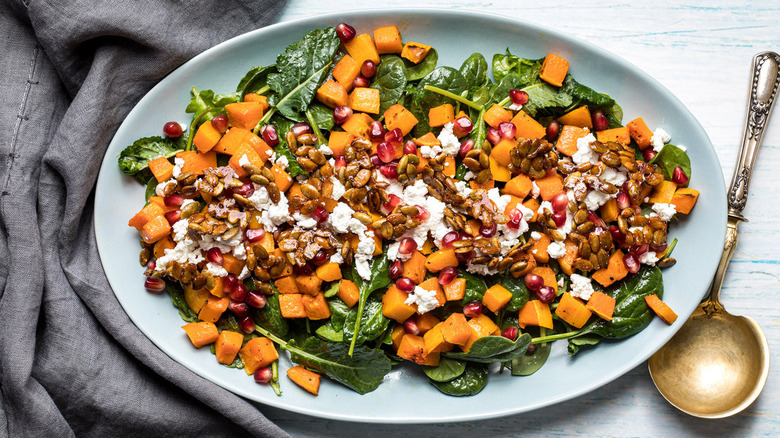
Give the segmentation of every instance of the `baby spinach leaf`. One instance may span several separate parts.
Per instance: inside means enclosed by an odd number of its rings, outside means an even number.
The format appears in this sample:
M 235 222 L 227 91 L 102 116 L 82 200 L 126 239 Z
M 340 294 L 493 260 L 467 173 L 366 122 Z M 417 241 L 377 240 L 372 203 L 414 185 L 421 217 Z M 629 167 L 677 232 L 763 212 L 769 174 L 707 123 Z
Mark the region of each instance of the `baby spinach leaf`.
M 335 124 L 333 117 L 333 110 L 318 102 L 316 102 L 309 106 L 308 110 L 317 126 L 321 130 L 325 130 L 329 131 L 332 130 Z
M 579 83 L 569 74 L 566 77 L 560 90 L 563 93 L 569 94 L 572 98 L 571 109 L 584 105 L 588 105 L 589 110 L 593 111 L 597 109 L 607 112 L 615 105 L 615 101 L 608 94 L 600 93 L 584 85 Z M 619 115 L 622 119 L 622 108 Z
M 268 85 L 268 75 L 277 72 L 276 66 L 274 65 L 264 67 L 254 67 L 242 78 L 237 87 L 236 90 L 242 101 L 246 94 L 253 93 L 257 93 L 263 95 L 267 93 L 270 89 Z
M 529 94 L 529 100 L 523 107 L 523 111 L 534 117 L 547 115 L 548 116 L 555 116 L 562 115 L 566 108 L 572 105 L 573 99 L 571 95 L 560 89 L 542 82 L 523 88 Z
M 445 394 L 453 396 L 470 396 L 475 395 L 483 389 L 487 382 L 489 373 L 486 366 L 469 365 L 460 376 L 447 382 L 438 382 L 431 380 L 428 381 L 440 391 Z
M 531 336 L 527 333 L 520 336 L 515 342 L 502 336 L 485 336 L 478 339 L 473 343 L 469 351 L 460 353 L 452 352 L 442 353 L 442 356 L 453 359 L 482 363 L 503 362 L 512 360 L 521 357 L 526 351 L 531 342 Z
M 490 97 L 490 101 L 495 102 L 499 102 L 509 96 L 509 90 L 523 88 L 524 85 L 520 77 L 513 73 L 507 73 L 501 80 L 491 91 Z
M 569 355 L 573 355 L 577 354 L 582 347 L 586 346 L 590 346 L 598 344 L 603 338 L 597 335 L 586 335 L 580 337 L 569 339 L 568 344 L 567 350 Z
M 466 368 L 467 362 L 451 359 L 445 357 L 440 359 L 438 366 L 423 366 L 422 369 L 429 379 L 436 382 L 448 382 L 462 375 Z
M 211 90 L 203 90 L 199 91 L 194 86 L 191 90 L 192 97 L 190 102 L 184 110 L 188 113 L 192 113 L 197 114 L 208 109 L 193 125 L 210 120 L 217 115 L 225 113 L 224 108 L 227 104 L 238 102 L 242 95 L 238 92 L 223 94 L 216 94 Z M 194 130 L 197 126 L 190 126 L 190 130 Z
M 282 115 L 293 120 L 300 118 L 300 114 L 307 109 L 320 83 L 333 61 L 333 57 L 340 46 L 340 42 L 333 27 L 323 29 L 315 29 L 296 42 L 287 47 L 276 59 L 276 65 L 278 72 L 268 74 L 268 84 L 277 94 L 270 102 Z
M 525 59 L 512 55 L 507 48 L 506 54 L 495 54 L 492 60 L 493 74 L 494 79 L 499 83 L 508 74 L 514 74 L 521 78 L 521 83 L 523 87 L 539 82 L 539 72 L 541 69 L 542 59 L 536 60 Z
M 178 312 L 182 319 L 187 322 L 198 322 L 198 315 L 190 308 L 185 299 L 183 290 L 179 285 L 166 281 L 166 288 L 171 298 L 172 303 L 178 310 Z
M 482 298 L 487 289 L 487 286 L 483 277 L 472 274 L 462 270 L 459 275 L 466 280 L 466 288 L 464 296 L 462 300 L 463 306 L 473 301 L 481 301 Z
M 333 326 L 335 330 L 342 331 L 347 317 L 352 310 L 349 306 L 348 306 L 340 299 L 334 299 L 328 300 L 328 303 L 331 314 L 330 322 Z
M 380 93 L 380 106 L 379 113 L 382 114 L 391 106 L 398 102 L 403 92 L 407 82 L 406 74 L 406 70 L 402 59 L 396 56 L 383 56 L 381 62 L 372 82 L 371 88 L 378 89 Z
M 336 342 L 343 342 L 344 338 L 344 334 L 343 330 L 336 330 L 330 322 L 319 327 L 315 330 L 315 334 L 327 341 Z
M 371 279 L 366 281 L 362 279 L 358 273 L 354 264 L 351 275 L 353 280 L 358 287 L 360 292 L 358 306 L 354 324 L 352 331 L 352 337 L 349 349 L 349 354 L 352 354 L 358 338 L 358 333 L 360 333 L 360 326 L 363 320 L 363 314 L 367 300 L 371 293 L 379 289 L 387 287 L 390 283 L 390 279 L 388 271 L 389 262 L 386 249 L 386 247 L 381 256 L 375 257 L 370 264 L 371 275 Z
M 484 85 L 487 80 L 487 73 L 488 65 L 483 55 L 479 53 L 473 53 L 464 61 L 459 70 L 460 72 L 466 80 L 469 88 L 470 89 Z
M 146 184 L 145 195 L 145 201 L 148 202 L 151 196 L 155 196 L 158 183 L 155 177 L 150 177 L 152 178 L 149 178 Z
M 674 145 L 670 144 L 666 144 L 662 149 L 650 162 L 652 164 L 656 164 L 662 171 L 666 180 L 671 180 L 672 178 L 675 167 L 681 167 L 688 177 L 691 178 L 691 164 L 690 159 L 685 151 Z M 683 187 L 687 186 L 687 184 L 682 186 Z
M 267 301 L 266 306 L 261 309 L 253 309 L 251 313 L 256 324 L 270 331 L 276 335 L 282 337 L 288 336 L 289 332 L 289 326 L 286 319 L 282 315 L 279 304 L 278 293 L 274 286 L 274 294 L 267 296 Z
M 430 131 L 430 127 L 428 121 L 428 112 L 431 108 L 436 107 L 448 102 L 455 103 L 453 100 L 433 91 L 426 90 L 424 86 L 429 85 L 457 95 L 461 95 L 469 88 L 465 78 L 461 75 L 459 71 L 449 67 L 439 67 L 420 80 L 414 93 L 413 105 L 411 110 L 418 120 L 418 124 L 415 127 L 414 136 L 421 136 Z
M 359 344 L 376 339 L 383 333 L 391 321 L 382 314 L 382 302 L 374 297 L 368 299 L 364 308 L 359 326 L 360 328 L 356 337 L 356 343 Z M 347 314 L 344 323 L 343 333 L 345 338 L 352 339 L 354 327 L 356 327 L 357 309 L 352 309 Z
M 424 59 L 419 64 L 415 64 L 408 60 L 404 60 L 407 81 L 411 82 L 422 79 L 435 69 L 438 61 L 438 55 L 435 49 L 432 48 Z
M 122 172 L 129 175 L 133 175 L 147 168 L 149 161 L 161 157 L 170 158 L 183 149 L 183 145 L 176 141 L 169 138 L 155 136 L 157 137 L 146 137 L 138 139 L 131 145 L 126 147 L 120 154 L 118 161 L 119 167 Z
M 338 293 L 341 281 L 340 280 L 332 283 L 323 293 L 325 298 L 330 298 L 337 295 Z
M 500 284 L 510 292 L 512 293 L 512 297 L 505 307 L 505 310 L 513 312 L 519 311 L 526 303 L 530 297 L 530 292 L 522 278 L 514 278 L 508 271 L 501 280 Z
M 552 342 L 535 345 L 537 346 L 533 353 L 529 354 L 527 353 L 511 362 L 511 367 L 512 375 L 519 376 L 527 376 L 532 374 L 539 370 L 546 362 L 551 352 Z

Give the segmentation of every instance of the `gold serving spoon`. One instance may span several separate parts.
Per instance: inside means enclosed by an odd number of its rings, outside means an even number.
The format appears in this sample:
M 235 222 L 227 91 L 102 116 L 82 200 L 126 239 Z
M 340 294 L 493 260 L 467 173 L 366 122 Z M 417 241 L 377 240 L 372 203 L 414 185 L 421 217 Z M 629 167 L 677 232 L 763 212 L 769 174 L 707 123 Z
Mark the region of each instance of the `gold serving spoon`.
M 749 317 L 730 315 L 718 300 L 726 270 L 737 245 L 737 226 L 746 219 L 741 215 L 747 200 L 749 182 L 758 151 L 780 84 L 778 73 L 779 55 L 772 52 L 761 52 L 753 58 L 747 113 L 739 156 L 728 194 L 728 228 L 723 253 L 708 295 L 680 330 L 665 346 L 649 359 L 649 371 L 658 390 L 673 406 L 693 416 L 705 418 L 721 418 L 733 415 L 743 410 L 757 398 L 764 386 L 769 370 L 769 353 L 766 337 L 756 322 Z

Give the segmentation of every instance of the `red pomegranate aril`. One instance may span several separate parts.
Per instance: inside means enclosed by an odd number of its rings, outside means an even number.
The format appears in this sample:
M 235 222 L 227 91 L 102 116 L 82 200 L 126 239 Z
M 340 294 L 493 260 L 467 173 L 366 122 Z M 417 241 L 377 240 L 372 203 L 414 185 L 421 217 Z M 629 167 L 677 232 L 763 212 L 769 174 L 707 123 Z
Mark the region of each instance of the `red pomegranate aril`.
M 605 223 L 601 217 L 591 210 L 588 214 L 588 221 L 592 222 L 597 226 L 595 227 L 600 228 L 604 229 L 607 228 Z
M 415 289 L 416 285 L 410 278 L 406 277 L 402 277 L 397 279 L 395 283 L 396 287 L 402 291 L 407 292 L 411 292 Z
M 412 254 L 412 252 L 416 250 L 418 245 L 414 239 L 410 237 L 405 237 L 400 240 L 398 251 L 398 253 L 406 255 Z
M 369 158 L 372 164 L 372 166 L 377 167 L 381 166 L 383 164 L 382 161 L 377 154 L 371 154 Z
M 636 259 L 640 259 L 643 254 L 647 253 L 649 249 L 649 245 L 647 244 L 643 244 L 639 245 L 633 245 L 629 248 L 628 252 L 636 258 Z
M 311 125 L 307 122 L 300 122 L 293 125 L 291 129 L 292 133 L 296 138 L 304 134 L 312 134 L 312 129 Z
M 460 240 L 460 236 L 458 232 L 452 231 L 444 235 L 441 241 L 442 249 L 448 249 L 452 248 L 455 241 Z
M 337 35 L 342 43 L 348 43 L 356 36 L 356 32 L 355 28 L 346 23 L 342 22 L 336 25 L 336 31 Z
M 502 138 L 511 140 L 515 138 L 516 132 L 516 128 L 514 124 L 510 122 L 503 122 L 498 126 L 499 133 Z
M 634 274 L 638 272 L 640 268 L 640 264 L 634 256 L 629 253 L 624 255 L 623 261 L 628 271 Z
M 518 328 L 513 326 L 509 326 L 502 330 L 501 335 L 506 338 L 512 341 L 516 340 L 519 334 L 519 330 Z
M 551 202 L 554 213 L 561 213 L 565 211 L 568 206 L 569 202 L 568 196 L 564 193 L 559 193 L 554 196 Z
M 165 219 L 168 221 L 169 225 L 172 225 L 179 221 L 181 212 L 180 210 L 173 210 L 164 214 Z
M 479 233 L 482 237 L 487 238 L 492 238 L 495 234 L 497 230 L 497 225 L 494 221 L 490 226 L 486 226 L 484 225 L 480 226 L 479 231 Z
M 392 211 L 401 203 L 402 199 L 398 196 L 393 194 L 389 194 L 388 197 L 389 198 L 388 202 L 384 203 L 383 202 L 383 206 L 387 211 Z
M 233 292 L 237 287 L 239 282 L 237 277 L 232 274 L 228 274 L 230 275 L 225 276 L 223 280 L 223 292 L 229 294 Z
M 626 208 L 627 208 L 631 205 L 630 200 L 628 194 L 622 191 L 619 191 L 616 196 L 616 199 L 618 210 L 621 211 Z
M 565 212 L 556 212 L 558 213 L 553 213 L 553 219 L 555 223 L 557 228 L 560 228 L 564 226 L 566 222 L 567 217 Z
M 228 305 L 228 309 L 232 312 L 238 317 L 248 316 L 249 311 L 249 307 L 246 303 L 242 302 L 231 301 Z
M 389 179 L 397 179 L 398 177 L 397 169 L 397 165 L 388 164 L 383 166 L 379 168 L 380 173 L 386 178 Z
M 256 370 L 253 376 L 254 379 L 257 384 L 264 384 L 262 385 L 268 384 L 271 382 L 273 375 L 272 369 L 269 367 L 263 367 Z
M 329 257 L 328 253 L 324 249 L 320 249 L 311 260 L 312 263 L 317 266 L 320 266 L 324 264 L 329 261 Z
M 529 99 L 529 95 L 526 91 L 514 89 L 509 89 L 509 96 L 514 105 L 523 105 L 527 103 Z
M 218 265 L 222 265 L 223 261 L 223 255 L 221 249 L 217 247 L 212 247 L 207 252 L 207 257 L 209 261 L 213 264 Z
M 417 151 L 417 146 L 415 142 L 411 140 L 405 142 L 403 148 L 403 153 L 406 155 L 416 155 Z
M 339 169 L 346 166 L 347 165 L 346 160 L 346 158 L 342 155 L 335 158 L 335 166 L 334 164 L 335 169 Z
M 461 144 L 459 151 L 459 155 L 461 158 L 465 158 L 467 154 L 467 153 L 471 151 L 475 145 L 475 141 L 472 139 L 468 139 L 464 141 Z
M 395 157 L 395 149 L 391 143 L 386 141 L 383 141 L 377 145 L 377 155 L 382 162 L 387 163 L 392 162 Z
M 450 284 L 458 276 L 459 272 L 457 268 L 453 267 L 446 267 L 439 272 L 438 279 L 439 283 L 444 286 Z
M 667 242 L 663 242 L 660 244 L 650 244 L 649 247 L 650 251 L 656 252 L 660 255 L 661 254 L 666 250 L 668 246 Z
M 530 344 L 527 349 L 526 351 L 526 355 L 532 355 L 535 351 L 537 349 L 537 345 L 535 344 Z
M 238 194 L 247 198 L 253 195 L 254 191 L 255 191 L 254 186 L 251 182 L 246 182 L 248 183 L 244 183 L 241 187 L 238 187 L 233 189 L 233 193 Z
M 180 124 L 176 122 L 172 121 L 164 124 L 163 128 L 163 132 L 167 137 L 172 138 L 176 138 L 182 135 L 183 130 Z
M 592 113 L 592 121 L 593 127 L 595 131 L 603 131 L 608 129 L 608 121 L 602 110 L 597 110 Z
M 653 148 L 649 147 L 642 151 L 643 158 L 645 162 L 650 162 L 657 154 L 657 153 Z
M 164 279 L 152 278 L 147 277 L 144 282 L 144 286 L 146 290 L 152 293 L 160 293 L 164 291 L 166 285 Z
M 674 168 L 672 177 L 672 181 L 679 186 L 682 186 L 688 183 L 689 178 L 683 169 L 679 166 Z
M 399 143 L 403 142 L 403 133 L 400 128 L 395 128 L 386 132 L 384 135 L 384 140 L 388 142 Z
M 524 280 L 525 285 L 531 290 L 538 291 L 543 285 L 543 278 L 536 274 L 529 273 L 525 275 Z
M 453 132 L 455 136 L 459 138 L 467 135 L 472 132 L 473 128 L 473 124 L 471 120 L 467 117 L 463 116 L 456 119 L 453 124 Z
M 279 144 L 279 139 L 277 131 L 274 125 L 268 124 L 270 125 L 265 125 L 262 129 L 261 134 L 263 139 L 269 146 L 274 147 Z
M 510 211 L 508 216 L 510 221 L 516 222 L 519 224 L 523 218 L 523 214 L 521 210 L 517 208 L 515 208 Z
M 164 199 L 164 203 L 166 206 L 173 207 L 171 206 L 180 207 L 182 204 L 184 199 L 181 195 L 175 194 L 171 194 L 173 195 L 166 196 Z
M 609 227 L 609 231 L 611 235 L 613 241 L 620 243 L 624 241 L 624 237 L 625 237 L 621 232 L 618 226 L 614 225 L 613 225 Z
M 502 138 L 500 133 L 498 129 L 494 128 L 487 128 L 486 138 L 491 144 L 495 145 L 500 142 Z
M 558 136 L 560 129 L 560 123 L 555 120 L 551 120 L 546 129 L 546 137 L 548 141 L 554 141 Z
M 353 84 L 353 88 L 364 88 L 369 86 L 370 84 L 370 80 L 364 76 L 363 75 L 359 75 L 354 79 Z
M 155 270 L 156 266 L 156 264 L 155 260 L 149 260 L 146 265 L 146 268 L 150 270 Z
M 406 334 L 415 335 L 415 336 L 420 334 L 420 330 L 414 317 L 410 317 L 410 318 L 405 321 L 404 320 L 403 327 L 404 331 Z
M 312 214 L 312 218 L 314 218 L 317 222 L 321 224 L 326 222 L 327 221 L 329 217 L 329 213 L 324 207 L 320 206 L 318 206 Z
M 483 305 L 478 301 L 472 301 L 464 306 L 463 311 L 464 316 L 471 318 L 477 317 L 482 314 L 483 309 Z
M 253 243 L 263 239 L 266 233 L 264 229 L 257 229 L 247 228 L 245 231 L 245 240 L 250 243 Z
M 474 259 L 476 256 L 476 252 L 473 250 L 466 253 L 456 253 L 456 259 L 461 263 L 467 263 Z
M 395 280 L 401 277 L 403 272 L 403 266 L 401 261 L 399 260 L 394 260 L 389 267 L 389 275 L 391 279 Z
M 255 323 L 251 316 L 247 315 L 239 318 L 238 323 L 240 329 L 244 332 L 248 334 L 254 332 L 255 328 Z
M 368 134 L 370 139 L 376 141 L 383 140 L 385 135 L 386 131 L 381 122 L 377 121 L 373 121 L 370 125 Z
M 518 230 L 520 227 L 520 221 L 511 220 L 506 223 L 506 226 L 510 229 L 514 230 Z
M 241 282 L 237 282 L 235 288 L 228 294 L 231 299 L 238 302 L 243 302 L 247 296 L 248 290 L 245 285 Z
M 544 303 L 549 304 L 553 302 L 556 297 L 555 290 L 551 287 L 547 286 L 543 286 L 535 292 L 538 299 Z
M 250 306 L 254 308 L 264 308 L 267 303 L 267 299 L 265 295 L 256 291 L 249 291 L 244 301 Z
M 228 126 L 228 119 L 227 115 L 223 114 L 219 114 L 214 117 L 211 121 L 212 127 L 221 133 L 226 133 Z
M 352 115 L 354 111 L 350 107 L 346 106 L 339 106 L 334 109 L 334 113 L 333 117 L 336 124 L 340 125 L 347 121 Z
M 365 60 L 361 66 L 360 71 L 362 75 L 368 78 L 372 77 L 376 74 L 377 70 L 377 65 L 371 60 Z
M 415 217 L 421 221 L 426 221 L 430 218 L 430 213 L 420 205 L 416 205 L 415 207 L 419 210 L 419 214 Z

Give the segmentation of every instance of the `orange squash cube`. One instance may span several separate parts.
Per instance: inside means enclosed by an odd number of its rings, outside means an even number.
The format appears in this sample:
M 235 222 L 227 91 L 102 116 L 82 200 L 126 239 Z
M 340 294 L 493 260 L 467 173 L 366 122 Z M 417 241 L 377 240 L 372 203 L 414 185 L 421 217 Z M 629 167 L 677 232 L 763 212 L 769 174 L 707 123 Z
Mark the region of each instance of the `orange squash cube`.
M 295 282 L 297 286 L 298 291 L 304 294 L 311 295 L 318 295 L 321 291 L 321 287 L 323 280 L 315 274 L 305 275 L 307 276 L 301 275 L 295 276 Z
M 380 93 L 378 89 L 366 87 L 357 87 L 349 95 L 348 106 L 355 111 L 361 111 L 366 113 L 377 114 L 379 113 L 380 103 Z
M 569 64 L 567 60 L 553 53 L 549 53 L 544 60 L 539 75 L 540 78 L 552 85 L 560 87 L 562 84 L 568 72 Z
M 309 370 L 301 366 L 295 366 L 287 370 L 287 375 L 289 379 L 308 392 L 314 395 L 318 395 L 318 391 L 320 383 L 320 375 Z
M 629 272 L 624 261 L 624 254 L 619 248 L 609 257 L 608 267 L 597 270 L 592 274 L 592 279 L 605 287 L 607 287 L 620 280 L 626 277 Z
M 197 348 L 210 344 L 216 341 L 219 335 L 217 328 L 213 323 L 205 322 L 195 322 L 186 324 L 182 327 L 193 344 Z
M 417 312 L 417 308 L 416 304 L 410 305 L 406 304 L 405 302 L 408 297 L 407 293 L 398 289 L 395 285 L 391 285 L 382 297 L 382 312 L 385 317 L 392 319 L 399 323 L 403 323 L 407 319 Z
M 678 213 L 685 214 L 689 214 L 696 203 L 699 195 L 699 191 L 689 188 L 678 188 L 669 203 L 675 206 Z
M 425 278 L 426 272 L 426 257 L 416 250 L 415 249 L 412 253 L 410 258 L 402 263 L 402 276 L 411 279 L 416 284 L 420 284 Z
M 615 128 L 596 132 L 596 137 L 599 142 L 605 143 L 610 141 L 620 143 L 624 145 L 628 145 L 631 139 L 630 136 L 629 131 L 627 127 L 619 127 Z
M 151 219 L 144 224 L 140 232 L 142 238 L 147 244 L 151 244 L 167 237 L 171 231 L 171 227 L 165 216 L 158 216 Z
M 466 284 L 466 280 L 463 278 L 455 278 L 452 282 L 448 284 L 443 286 L 443 288 L 446 300 L 449 301 L 461 300 L 465 294 Z
M 441 329 L 443 323 L 439 323 L 426 332 L 423 336 L 425 349 L 430 353 L 443 352 L 453 350 L 453 345 L 449 343 L 445 340 Z
M 158 183 L 172 179 L 172 174 L 174 166 L 170 162 L 167 158 L 163 156 L 149 161 L 148 166 Z
M 585 128 L 592 129 L 593 127 L 591 114 L 587 105 L 583 105 L 569 112 L 558 118 L 558 122 L 562 125 L 570 125 Z
M 252 375 L 259 369 L 270 365 L 280 357 L 272 341 L 265 337 L 257 337 L 248 341 L 238 352 L 244 366 L 244 369 L 248 375 Z
M 256 102 L 237 102 L 225 105 L 225 109 L 230 125 L 233 126 L 249 130 L 253 130 L 263 116 L 263 104 Z
M 577 151 L 577 140 L 586 136 L 591 132 L 588 129 L 570 125 L 564 125 L 555 144 L 557 150 L 561 153 L 568 156 L 573 156 Z
M 374 121 L 369 114 L 357 112 L 350 116 L 342 125 L 342 129 L 355 137 L 360 138 L 367 139 L 370 128 L 370 124 Z
M 329 137 L 328 144 L 329 148 L 333 151 L 333 156 L 340 156 L 344 155 L 344 150 L 351 144 L 354 139 L 354 135 L 347 132 L 339 131 L 331 131 Z
M 536 183 L 539 188 L 540 196 L 543 201 L 550 201 L 558 194 L 564 192 L 562 175 L 553 172 L 542 178 L 536 179 Z
M 421 315 L 417 315 L 415 318 L 416 323 L 422 335 L 441 322 L 438 318 L 431 313 L 426 313 Z
M 472 331 L 465 317 L 462 313 L 453 313 L 442 323 L 441 328 L 442 335 L 446 342 L 457 345 L 463 345 L 467 343 L 472 334 Z
M 579 328 L 583 327 L 587 322 L 591 315 L 591 311 L 587 309 L 586 305 L 576 298 L 572 297 L 567 291 L 563 295 L 555 312 L 556 315 L 566 322 L 574 327 Z
M 421 288 L 431 292 L 435 293 L 438 303 L 437 307 L 442 305 L 446 302 L 446 298 L 437 277 L 432 277 L 417 285 Z
M 128 226 L 135 227 L 139 232 L 146 223 L 153 219 L 157 217 L 162 217 L 165 213 L 164 209 L 155 203 L 151 202 L 145 206 L 135 215 L 128 221 Z
M 644 297 L 647 304 L 663 321 L 670 325 L 676 321 L 677 317 L 676 313 L 667 305 L 659 299 L 657 295 L 653 294 Z
M 521 108 L 510 121 L 515 125 L 516 129 L 515 137 L 518 139 L 526 138 L 533 139 L 542 139 L 546 134 L 546 128 L 526 113 Z
M 455 249 L 442 249 L 435 252 L 428 256 L 425 263 L 427 270 L 431 272 L 438 272 L 447 267 L 457 267 L 459 263 L 454 250 Z
M 349 280 L 342 279 L 339 285 L 339 289 L 337 295 L 347 306 L 352 307 L 358 303 L 360 293 L 359 289 L 355 283 Z
M 639 148 L 643 150 L 650 146 L 653 133 L 649 129 L 642 118 L 640 117 L 629 122 L 626 126 L 632 139 L 634 140 Z
M 333 77 L 343 86 L 346 91 L 352 90 L 353 83 L 360 73 L 361 65 L 356 62 L 351 56 L 347 54 L 342 57 L 336 65 L 332 73 Z
M 375 29 L 373 35 L 377 51 L 380 54 L 400 54 L 403 49 L 402 39 L 399 31 L 396 26 L 386 26 Z
M 303 294 L 279 294 L 278 296 L 280 309 L 281 313 L 284 318 L 305 318 L 307 315 L 303 303 Z
M 521 173 L 507 182 L 502 192 L 503 194 L 507 194 L 515 196 L 520 199 L 526 198 L 533 188 L 533 183 L 530 178 L 526 175 Z
M 193 144 L 200 153 L 205 153 L 211 150 L 218 142 L 223 135 L 213 127 L 211 121 L 206 121 L 198 127 L 195 135 L 193 138 Z
M 203 307 L 206 303 L 207 299 L 212 296 L 208 290 L 204 288 L 198 289 L 194 289 L 189 285 L 185 285 L 183 288 L 185 301 L 190 309 L 195 313 L 199 313 Z M 220 298 L 220 297 L 215 295 L 215 297 Z
M 421 365 L 425 363 L 429 352 L 425 348 L 424 337 L 409 334 L 405 334 L 401 340 L 397 353 L 399 357 L 417 363 Z
M 372 60 L 375 64 L 379 64 L 380 58 L 371 35 L 365 33 L 356 36 L 350 41 L 344 44 L 347 51 L 357 64 L 362 66 L 365 60 Z
M 413 63 L 417 64 L 423 60 L 427 56 L 431 49 L 431 46 L 425 44 L 413 42 L 407 42 L 403 47 L 401 53 L 401 57 L 407 59 Z
M 502 286 L 497 284 L 489 288 L 484 295 L 482 299 L 482 304 L 484 305 L 494 313 L 505 306 L 512 298 L 512 293 Z
M 518 320 L 518 324 L 520 328 L 524 329 L 526 326 L 531 325 L 552 329 L 553 327 L 553 322 L 549 305 L 538 300 L 530 300 L 519 310 Z
M 218 337 L 215 344 L 215 352 L 218 362 L 227 365 L 231 364 L 234 360 L 240 349 L 244 339 L 243 335 L 234 331 L 223 330 Z
M 494 128 L 498 128 L 499 125 L 504 122 L 510 122 L 513 117 L 511 111 L 505 109 L 497 104 L 493 104 L 483 115 L 484 121 L 489 125 Z
M 208 322 L 215 323 L 227 309 L 230 299 L 226 297 L 222 298 L 212 296 L 208 298 L 198 314 L 198 318 L 203 321 Z
M 388 131 L 398 128 L 401 130 L 404 136 L 410 133 L 418 121 L 415 116 L 408 110 L 400 104 L 393 104 L 384 114 L 385 124 Z
M 331 108 L 335 108 L 339 106 L 344 106 L 348 105 L 348 95 L 346 90 L 343 85 L 333 80 L 329 79 L 319 87 L 316 93 L 316 99 L 325 105 Z
M 599 291 L 594 291 L 586 305 L 586 308 L 600 317 L 608 321 L 612 320 L 614 310 L 616 302 L 615 299 Z
M 428 114 L 429 122 L 430 127 L 440 127 L 446 124 L 454 121 L 454 107 L 448 103 L 430 109 Z
M 316 296 L 308 295 L 303 295 L 302 302 L 307 317 L 311 320 L 318 320 L 330 318 L 331 314 L 327 301 L 322 293 L 318 293 Z

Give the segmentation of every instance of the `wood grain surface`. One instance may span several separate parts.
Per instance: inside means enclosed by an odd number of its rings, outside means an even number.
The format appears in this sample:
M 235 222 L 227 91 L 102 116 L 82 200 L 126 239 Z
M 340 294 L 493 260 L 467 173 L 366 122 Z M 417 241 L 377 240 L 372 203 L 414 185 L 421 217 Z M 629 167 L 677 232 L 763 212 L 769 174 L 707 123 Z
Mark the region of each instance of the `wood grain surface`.
M 656 78 L 685 104 L 705 128 L 715 147 L 727 184 L 731 178 L 744 119 L 750 61 L 755 53 L 767 50 L 780 51 L 780 0 L 751 1 L 747 0 L 682 1 L 674 0 L 603 2 L 550 0 L 543 2 L 503 0 L 480 2 L 450 0 L 427 2 L 400 0 L 385 4 L 351 0 L 328 2 L 317 0 L 291 0 L 280 19 L 284 21 L 337 11 L 376 7 L 410 8 L 415 7 L 474 10 L 522 19 L 562 31 L 613 52 Z M 739 245 L 727 275 L 721 297 L 726 308 L 735 314 L 752 316 L 766 332 L 772 356 L 768 382 L 760 398 L 741 414 L 724 420 L 702 420 L 685 415 L 669 405 L 654 388 L 645 363 L 610 384 L 577 399 L 528 413 L 487 421 L 430 425 L 378 425 L 329 421 L 261 406 L 262 412 L 294 436 L 385 437 L 441 436 L 458 437 L 550 436 L 780 436 L 780 370 L 777 366 L 780 350 L 780 205 L 780 109 L 776 109 L 767 131 L 752 179 L 750 201 L 743 213 L 750 221 L 740 226 Z M 533 397 L 529 393 L 517 397 Z

